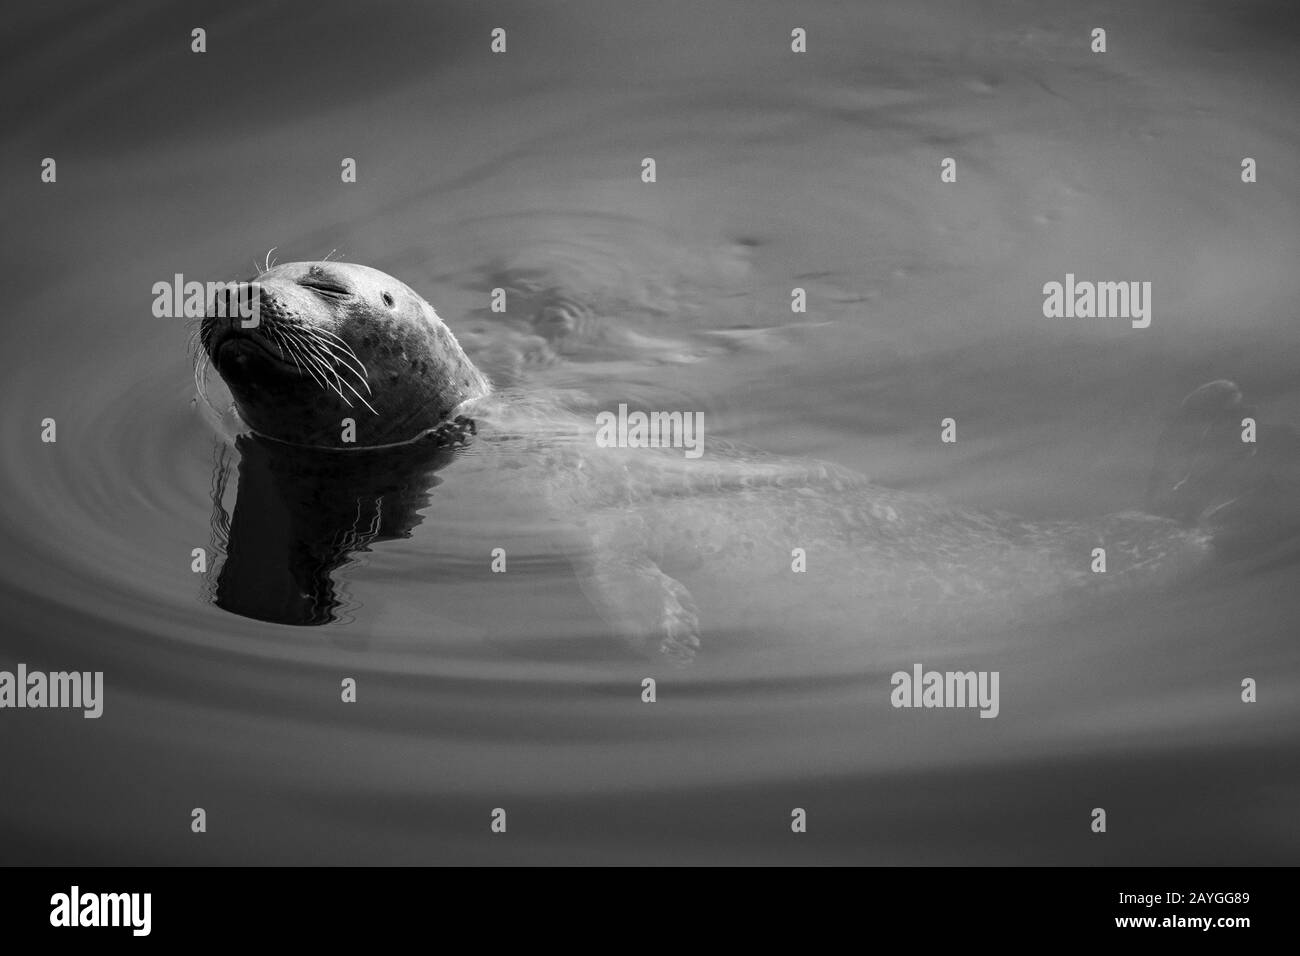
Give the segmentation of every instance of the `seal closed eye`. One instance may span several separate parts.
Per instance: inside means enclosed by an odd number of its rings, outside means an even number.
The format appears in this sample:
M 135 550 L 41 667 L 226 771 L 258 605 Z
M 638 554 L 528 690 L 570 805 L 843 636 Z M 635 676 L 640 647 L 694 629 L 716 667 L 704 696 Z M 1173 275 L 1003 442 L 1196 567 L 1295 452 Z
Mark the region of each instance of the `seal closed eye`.
M 324 296 L 335 298 L 345 298 L 351 294 L 346 287 L 338 283 L 322 277 L 320 273 L 316 273 L 298 280 L 298 284 Z

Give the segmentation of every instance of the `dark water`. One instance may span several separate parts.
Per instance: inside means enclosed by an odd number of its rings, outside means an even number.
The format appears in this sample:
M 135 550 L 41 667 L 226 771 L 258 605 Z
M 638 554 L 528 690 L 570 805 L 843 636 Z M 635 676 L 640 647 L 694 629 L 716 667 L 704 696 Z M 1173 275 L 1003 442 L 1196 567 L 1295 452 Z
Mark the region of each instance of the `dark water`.
M 805 629 L 759 654 L 721 620 L 692 667 L 672 671 L 611 641 L 564 556 L 572 540 L 532 493 L 473 449 L 441 468 L 431 489 L 407 488 L 409 534 L 337 551 L 333 624 L 272 624 L 213 605 L 213 576 L 191 571 L 192 548 L 216 550 L 249 475 L 275 482 L 194 397 L 184 321 L 153 318 L 151 285 L 172 277 L 246 278 L 272 245 L 281 261 L 334 256 L 394 273 L 430 300 L 493 381 L 522 395 L 545 391 L 582 406 L 702 410 L 711 436 L 848 466 L 885 485 L 1039 519 L 1082 518 L 1139 507 L 1163 416 L 1202 381 L 1233 378 L 1266 422 L 1300 421 L 1297 330 L 1296 21 L 1283 4 L 733 4 L 609 4 L 263 5 L 237 12 L 145 4 L 11 17 L 5 34 L 3 432 L 1 666 L 105 671 L 105 712 L 0 711 L 0 859 L 9 862 L 493 862 L 1238 863 L 1295 861 L 1300 673 L 1294 562 L 1241 560 L 1038 625 L 872 636 L 839 657 Z M 1001 671 L 1001 716 L 890 709 L 888 673 L 912 663 Z M 1043 318 L 1041 286 L 1066 274 L 1153 282 L 1153 324 Z M 524 307 L 490 313 L 488 289 L 507 283 Z M 1088 53 L 1088 30 L 1107 27 L 1111 52 Z M 938 421 L 959 418 L 957 446 L 937 442 Z M 209 53 L 187 52 L 192 26 L 208 27 Z M 791 27 L 808 29 L 809 54 L 789 54 Z M 660 679 L 658 704 L 640 703 L 641 677 Z M 789 833 L 791 807 L 809 810 L 808 834 Z M 941 157 L 958 159 L 958 183 L 938 183 Z M 508 28 L 508 54 L 488 52 L 492 27 Z M 510 553 L 508 574 L 488 573 L 491 548 Z M 508 835 L 488 832 L 493 807 L 508 809 Z M 58 184 L 39 183 L 42 157 L 58 159 Z M 358 159 L 358 183 L 338 182 L 343 156 Z M 1239 182 L 1244 155 L 1258 159 L 1260 182 Z M 339 703 L 341 678 L 357 678 L 358 703 Z M 1087 829 L 1095 806 L 1111 815 L 1106 836 Z M 209 833 L 189 832 L 191 808 L 207 809 Z M 794 285 L 808 289 L 808 314 L 789 311 Z M 1259 703 L 1239 702 L 1243 677 L 1259 681 Z M 657 158 L 658 183 L 639 181 L 642 157 Z M 42 418 L 57 419 L 58 443 L 40 442 Z M 359 505 L 353 533 L 376 530 Z

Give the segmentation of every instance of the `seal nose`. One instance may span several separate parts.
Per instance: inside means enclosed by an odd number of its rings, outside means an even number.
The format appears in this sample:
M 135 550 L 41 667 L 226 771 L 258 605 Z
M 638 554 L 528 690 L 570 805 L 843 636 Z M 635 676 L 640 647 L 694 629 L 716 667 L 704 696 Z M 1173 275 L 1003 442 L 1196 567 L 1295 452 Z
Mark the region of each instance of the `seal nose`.
M 229 340 L 252 337 L 260 325 L 267 294 L 254 283 L 231 283 L 215 290 L 209 300 L 205 316 L 202 322 L 200 340 L 206 352 L 214 361 L 222 345 Z
M 254 328 L 266 304 L 266 294 L 257 283 L 238 282 L 230 284 L 215 290 L 208 304 L 206 318 L 221 328 Z

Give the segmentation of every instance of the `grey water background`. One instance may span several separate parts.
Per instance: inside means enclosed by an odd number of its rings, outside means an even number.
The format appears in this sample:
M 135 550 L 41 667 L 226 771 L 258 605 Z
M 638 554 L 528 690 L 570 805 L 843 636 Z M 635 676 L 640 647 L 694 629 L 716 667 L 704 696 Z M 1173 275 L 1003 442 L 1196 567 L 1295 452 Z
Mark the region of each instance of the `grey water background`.
M 707 435 L 850 466 L 886 485 L 1034 518 L 1083 518 L 1139 506 L 1161 420 L 1191 388 L 1219 376 L 1238 381 L 1265 421 L 1300 422 L 1296 111 L 1300 23 L 1285 3 L 533 3 L 64 5 L 7 12 L 3 44 L 3 462 L 0 666 L 105 671 L 105 712 L 0 711 L 0 863 L 1295 863 L 1300 790 L 1296 566 L 1230 567 L 1043 626 L 926 637 L 871 632 L 836 666 L 817 654 L 818 633 L 790 633 L 782 654 L 749 655 L 743 641 L 720 642 L 680 673 L 631 655 L 608 639 L 527 491 L 453 463 L 409 539 L 378 544 L 337 574 L 348 604 L 337 624 L 296 629 L 242 618 L 210 605 L 189 553 L 212 546 L 212 474 L 226 441 L 194 401 L 185 322 L 153 318 L 151 286 L 170 277 L 247 278 L 272 245 L 281 261 L 335 256 L 389 271 L 427 297 L 498 384 L 578 395 L 587 403 L 704 411 Z M 890 709 L 888 673 L 911 665 L 1001 671 L 1001 715 Z M 1042 318 L 1041 286 L 1065 276 L 1153 281 L 1153 324 Z M 504 277 L 537 289 L 536 309 L 492 315 L 486 293 Z M 939 420 L 958 418 L 958 445 L 937 442 Z M 659 678 L 659 703 L 640 703 L 641 677 Z M 1110 52 L 1088 52 L 1091 27 L 1107 28 Z M 508 550 L 510 573 L 488 574 L 488 553 Z M 338 702 L 343 676 L 358 678 L 358 704 Z M 509 811 L 508 835 L 488 832 L 493 807 Z M 958 183 L 939 183 L 941 157 L 958 159 Z M 1256 157 L 1261 181 L 1241 184 L 1239 161 Z M 809 313 L 790 313 L 794 285 L 809 289 Z M 192 27 L 208 29 L 208 53 L 188 52 Z M 808 809 L 808 834 L 789 832 L 791 808 Z M 792 27 L 808 29 L 808 54 L 789 52 Z M 490 54 L 489 32 L 508 29 L 508 54 Z M 58 159 L 58 184 L 39 183 L 44 156 Z M 358 183 L 339 183 L 342 157 L 357 158 Z M 1259 704 L 1238 700 L 1246 676 L 1259 680 Z M 1095 806 L 1109 812 L 1108 834 L 1088 832 Z M 642 157 L 657 159 L 658 183 L 639 181 Z M 39 441 L 45 416 L 58 419 L 58 444 Z M 190 833 L 191 808 L 207 810 L 208 833 Z

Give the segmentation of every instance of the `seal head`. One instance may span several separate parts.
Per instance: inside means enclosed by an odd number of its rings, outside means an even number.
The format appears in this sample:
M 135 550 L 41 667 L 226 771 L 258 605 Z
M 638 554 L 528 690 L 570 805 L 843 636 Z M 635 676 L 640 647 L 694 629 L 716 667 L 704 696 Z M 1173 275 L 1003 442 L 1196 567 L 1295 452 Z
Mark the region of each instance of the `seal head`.
M 345 449 L 396 444 L 413 440 L 446 422 L 463 402 L 486 395 L 489 387 L 430 304 L 402 282 L 378 270 L 357 264 L 332 262 L 296 262 L 276 266 L 251 281 L 258 294 L 255 318 L 242 320 L 233 307 L 212 308 L 200 327 L 199 345 L 230 389 L 241 418 L 257 434 L 295 445 Z M 354 421 L 354 441 L 345 441 L 348 431 L 344 418 Z

